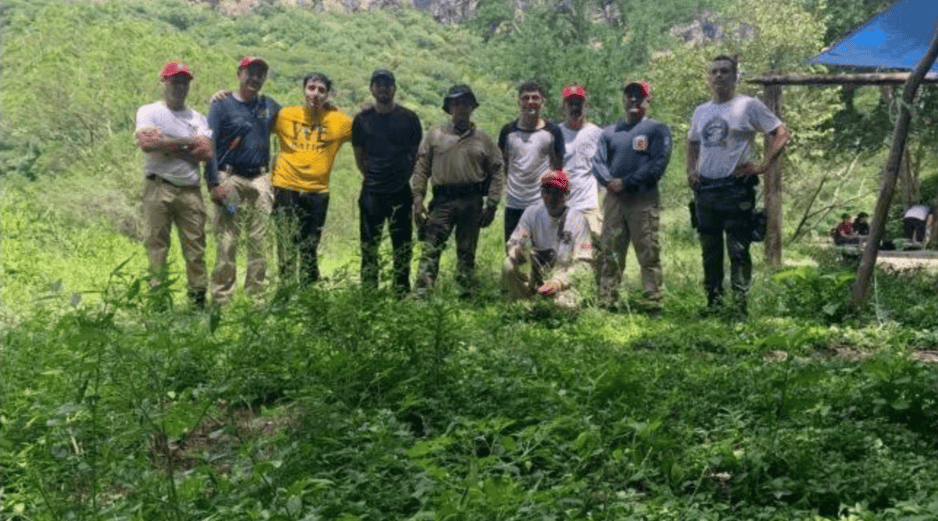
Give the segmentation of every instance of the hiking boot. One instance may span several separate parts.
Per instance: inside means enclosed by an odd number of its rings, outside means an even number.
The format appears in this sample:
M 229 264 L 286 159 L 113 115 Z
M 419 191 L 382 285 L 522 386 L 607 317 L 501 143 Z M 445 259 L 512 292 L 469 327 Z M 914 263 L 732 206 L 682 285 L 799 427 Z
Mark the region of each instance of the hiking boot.
M 206 290 L 188 290 L 187 294 L 191 305 L 196 309 L 201 310 L 205 310 L 206 300 Z

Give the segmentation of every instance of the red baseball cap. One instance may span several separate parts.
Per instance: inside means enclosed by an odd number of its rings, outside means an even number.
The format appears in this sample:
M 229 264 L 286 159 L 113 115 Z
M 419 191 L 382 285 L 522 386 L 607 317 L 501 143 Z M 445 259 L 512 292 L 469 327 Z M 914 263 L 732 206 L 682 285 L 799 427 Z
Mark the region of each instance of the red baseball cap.
M 544 186 L 548 186 L 556 188 L 565 193 L 569 192 L 569 179 L 565 172 L 559 169 L 549 172 L 541 177 L 540 183 L 542 187 Z
M 645 81 L 636 81 L 626 84 L 623 88 L 623 93 L 633 88 L 636 88 L 640 90 L 645 98 L 650 97 L 652 92 L 650 84 Z
M 171 61 L 166 63 L 161 70 L 159 74 L 160 79 L 166 79 L 178 75 L 183 74 L 187 76 L 191 79 L 193 76 L 189 67 L 186 65 L 180 62 Z
M 576 85 L 572 85 L 567 87 L 563 91 L 563 99 L 566 100 L 572 98 L 576 98 L 585 99 L 586 94 L 585 90 L 582 86 Z
M 269 70 L 269 66 L 265 60 L 259 57 L 255 56 L 244 56 L 239 63 L 239 70 L 246 68 L 253 64 L 259 64 L 263 66 L 265 70 Z

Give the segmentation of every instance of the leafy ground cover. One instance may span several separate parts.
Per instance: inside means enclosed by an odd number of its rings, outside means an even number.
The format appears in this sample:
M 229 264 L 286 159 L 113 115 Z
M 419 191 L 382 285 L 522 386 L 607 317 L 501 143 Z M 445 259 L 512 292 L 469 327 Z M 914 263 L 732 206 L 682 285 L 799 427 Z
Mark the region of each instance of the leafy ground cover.
M 636 281 L 628 280 L 619 313 L 589 307 L 573 317 L 544 306 L 503 303 L 496 281 L 503 253 L 498 225 L 483 232 L 478 265 L 484 283 L 477 298 L 461 301 L 450 284 L 452 254 L 444 254 L 442 287 L 430 300 L 399 302 L 389 295 L 360 293 L 354 221 L 359 177 L 347 148 L 338 158 L 323 256 L 328 283 L 255 305 L 240 299 L 223 312 L 194 313 L 181 304 L 162 311 L 146 288 L 135 210 L 141 159 L 130 138 L 135 107 L 159 97 L 153 72 L 169 57 L 190 59 L 199 72 L 192 99 L 203 100 L 217 88 L 233 86 L 232 63 L 243 54 L 260 53 L 276 64 L 264 90 L 284 104 L 299 103 L 296 79 L 313 67 L 336 77 L 338 103 L 351 108 L 367 98 L 367 74 L 380 64 L 394 67 L 401 82 L 398 96 L 429 124 L 440 120 L 439 97 L 453 81 L 469 81 L 483 100 L 477 120 L 490 134 L 514 116 L 514 93 L 480 39 L 457 27 L 444 27 L 413 11 L 348 15 L 271 7 L 230 20 L 187 2 L 72 2 L 11 0 L 3 5 L 4 142 L 0 144 L 2 248 L 0 387 L 0 518 L 15 520 L 128 519 L 136 520 L 323 519 L 682 519 L 932 519 L 938 508 L 936 370 L 912 355 L 934 353 L 938 344 L 934 275 L 923 271 L 877 272 L 869 307 L 855 312 L 846 303 L 853 270 L 811 246 L 785 243 L 787 267 L 774 272 L 761 265 L 759 248 L 748 323 L 701 315 L 699 247 L 687 221 L 680 149 L 663 184 L 662 236 L 667 294 L 663 319 L 653 321 L 641 314 Z M 844 172 L 826 211 L 843 199 L 868 210 L 880 162 L 872 153 L 857 166 L 808 162 L 808 152 L 792 148 L 789 171 L 808 181 L 827 169 Z M 660 81 L 655 111 L 680 126 L 693 93 Z M 696 68 L 667 66 L 667 56 L 655 68 L 678 86 L 704 86 Z M 618 92 L 597 99 L 595 114 L 618 115 Z M 785 205 L 790 213 L 808 199 L 795 183 Z M 586 77 L 613 84 L 622 70 Z M 801 97 L 792 97 L 791 108 L 811 106 Z M 824 234 L 828 226 L 811 222 L 806 228 Z M 179 279 L 172 297 L 183 302 Z M 207 261 L 214 262 L 210 234 Z
M 936 370 L 908 358 L 911 351 L 935 347 L 937 332 L 917 325 L 920 311 L 898 304 L 912 292 L 928 292 L 931 279 L 920 274 L 880 275 L 881 286 L 906 288 L 902 296 L 881 295 L 880 308 L 893 318 L 879 323 L 871 312 L 847 318 L 827 315 L 813 287 L 838 286 L 841 274 L 780 273 L 768 280 L 749 323 L 688 317 L 684 309 L 672 306 L 661 320 L 588 308 L 572 318 L 551 308 L 501 302 L 496 285 L 488 283 L 473 301 L 463 301 L 446 285 L 430 300 L 399 302 L 388 294 L 364 295 L 351 280 L 339 280 L 256 307 L 244 300 L 223 312 L 155 311 L 143 280 L 117 270 L 99 302 L 58 313 L 37 311 L 5 332 L 2 382 L 5 519 L 924 519 L 938 506 Z M 860 357 L 833 356 L 834 346 L 864 354 Z

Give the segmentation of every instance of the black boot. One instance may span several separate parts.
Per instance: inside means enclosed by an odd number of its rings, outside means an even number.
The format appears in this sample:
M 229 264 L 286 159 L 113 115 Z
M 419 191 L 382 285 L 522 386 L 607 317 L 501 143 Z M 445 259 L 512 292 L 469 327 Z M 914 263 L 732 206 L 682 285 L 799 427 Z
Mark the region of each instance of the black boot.
M 206 290 L 193 290 L 189 289 L 187 293 L 191 305 L 196 309 L 201 310 L 205 309 L 206 301 Z

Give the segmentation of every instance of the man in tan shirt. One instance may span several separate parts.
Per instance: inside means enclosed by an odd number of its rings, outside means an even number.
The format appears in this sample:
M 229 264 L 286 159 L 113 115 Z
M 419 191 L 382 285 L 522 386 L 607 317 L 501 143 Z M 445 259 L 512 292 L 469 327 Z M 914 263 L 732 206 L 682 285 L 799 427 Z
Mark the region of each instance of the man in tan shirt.
M 477 129 L 470 119 L 472 113 L 479 104 L 468 85 L 457 84 L 450 88 L 443 104 L 443 110 L 451 115 L 451 121 L 442 126 L 431 129 L 421 142 L 412 179 L 412 190 L 414 201 L 414 217 L 422 244 L 422 254 L 415 287 L 418 294 L 422 294 L 432 287 L 438 274 L 440 256 L 444 245 L 455 227 L 456 233 L 457 265 L 457 281 L 467 295 L 475 284 L 474 275 L 475 256 L 480 228 L 489 226 L 493 221 L 504 182 L 502 156 L 490 136 Z M 428 211 L 424 204 L 428 181 L 432 185 L 433 197 Z

